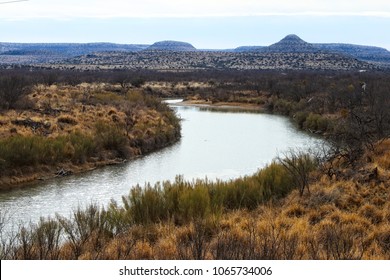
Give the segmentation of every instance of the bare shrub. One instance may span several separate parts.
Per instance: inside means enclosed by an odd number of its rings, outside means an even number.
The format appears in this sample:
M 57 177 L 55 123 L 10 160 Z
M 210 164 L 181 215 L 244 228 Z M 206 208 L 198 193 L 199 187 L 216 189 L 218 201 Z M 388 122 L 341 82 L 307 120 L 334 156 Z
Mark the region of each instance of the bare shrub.
M 209 242 L 211 238 L 211 234 L 209 226 L 206 221 L 198 220 L 183 228 L 177 236 L 177 251 L 179 259 L 190 260 L 190 259 L 197 260 L 202 260 L 206 259 L 206 255 L 208 251 L 209 246 Z
M 318 161 L 312 156 L 308 154 L 301 151 L 295 151 L 291 150 L 285 153 L 282 157 L 278 157 L 278 162 L 284 166 L 292 178 L 294 186 L 298 189 L 300 195 L 302 196 L 306 188 L 310 194 L 309 183 L 310 177 L 310 173 L 315 170 L 318 165 Z
M 0 108 L 7 110 L 14 107 L 17 102 L 26 94 L 28 90 L 27 88 L 28 82 L 23 76 L 19 75 L 7 75 L 0 78 Z

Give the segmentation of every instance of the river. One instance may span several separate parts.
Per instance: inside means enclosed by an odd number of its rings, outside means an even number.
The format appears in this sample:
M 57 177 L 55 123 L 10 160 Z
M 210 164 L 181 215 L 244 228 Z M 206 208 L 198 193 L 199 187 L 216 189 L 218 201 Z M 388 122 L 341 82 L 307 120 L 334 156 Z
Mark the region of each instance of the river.
M 120 165 L 104 167 L 87 173 L 40 182 L 28 188 L 20 188 L 10 191 L 0 193 L 0 212 L 6 213 L 9 219 L 6 226 L 8 230 L 21 224 L 38 221 L 41 216 L 53 216 L 57 213 L 67 216 L 76 208 L 91 203 L 106 205 L 113 199 L 119 201 L 122 195 L 128 194 L 131 187 L 137 184 L 152 183 L 165 180 L 172 180 L 178 175 L 183 175 L 185 179 L 190 180 L 197 178 L 221 179 L 226 180 L 252 174 L 288 149 L 313 147 L 322 141 L 296 129 L 289 119 L 281 116 L 257 113 L 252 111 L 244 112 L 240 110 L 213 110 L 206 108 L 178 106 L 171 102 L 172 107 L 182 119 L 182 139 L 172 146 Z

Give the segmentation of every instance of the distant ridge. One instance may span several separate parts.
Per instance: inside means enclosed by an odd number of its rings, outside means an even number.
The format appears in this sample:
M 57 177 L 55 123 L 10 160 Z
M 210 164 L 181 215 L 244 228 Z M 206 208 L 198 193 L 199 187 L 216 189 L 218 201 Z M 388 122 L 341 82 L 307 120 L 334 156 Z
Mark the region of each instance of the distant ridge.
M 197 49 L 192 45 L 190 43 L 177 41 L 167 40 L 168 41 L 163 41 L 157 42 L 146 48 L 146 51 L 193 51 L 197 51 Z
M 68 58 L 100 52 L 133 52 L 140 51 L 148 47 L 148 45 L 138 44 L 118 44 L 101 42 L 103 43 L 0 43 L 0 64 L 5 63 L 13 63 L 14 61 L 20 64 L 37 63 L 44 63 L 52 61 L 57 61 Z
M 189 43 L 178 41 L 161 41 L 150 45 L 134 44 L 88 43 L 83 44 L 71 43 L 0 43 L 0 67 L 4 68 L 22 65 L 63 69 L 67 68 L 74 69 L 144 69 L 169 70 L 218 69 L 277 69 L 281 70 L 294 69 L 347 70 L 390 69 L 390 52 L 383 48 L 345 44 L 315 44 L 306 42 L 296 35 L 290 34 L 278 42 L 269 46 L 245 46 L 234 49 L 220 50 L 205 50 L 197 49 Z
M 266 47 L 263 46 L 241 46 L 236 48 L 235 47 L 234 52 L 251 52 L 260 51 L 264 48 Z
M 375 62 L 390 63 L 390 53 L 387 49 L 378 47 L 349 44 L 332 43 L 328 44 L 312 44 L 316 47 L 320 49 L 349 55 L 355 58 L 362 60 L 371 62 Z
M 235 49 L 234 52 L 257 52 L 280 53 L 305 53 L 326 52 L 330 52 L 350 56 L 356 59 L 368 62 L 371 62 L 390 65 L 390 53 L 387 49 L 373 46 L 367 46 L 350 44 L 332 43 L 307 43 L 295 34 L 288 35 L 280 41 L 267 47 L 257 46 L 242 46 Z

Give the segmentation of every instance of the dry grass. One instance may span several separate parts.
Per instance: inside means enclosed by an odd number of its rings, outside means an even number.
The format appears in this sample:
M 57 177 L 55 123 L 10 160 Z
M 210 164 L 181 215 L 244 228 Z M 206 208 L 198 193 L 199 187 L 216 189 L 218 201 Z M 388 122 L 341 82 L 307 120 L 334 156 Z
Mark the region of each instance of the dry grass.
M 140 243 L 131 258 L 176 259 L 390 259 L 390 204 L 388 200 L 390 193 L 389 183 L 385 182 L 371 182 L 361 183 L 355 182 L 354 178 L 335 181 L 323 178 L 311 186 L 312 194 L 300 197 L 296 190 L 276 204 L 262 205 L 253 210 L 238 210 L 228 211 L 211 223 L 200 220 L 182 225 L 167 224 L 163 223 L 158 225 L 155 229 L 155 240 L 144 243 Z M 382 152 L 388 154 L 389 150 L 382 148 Z
M 41 85 L 35 86 L 32 92 L 26 97 L 34 106 L 25 110 L 10 110 L 0 113 L 0 139 L 5 142 L 15 136 L 24 138 L 39 137 L 54 142 L 65 137 L 72 137 L 79 134 L 93 138 L 98 135 L 97 141 L 92 141 L 97 145 L 101 145 L 103 149 L 97 149 L 95 154 L 89 153 L 88 157 L 78 160 L 78 164 L 88 162 L 91 158 L 99 167 L 103 162 L 122 159 L 145 153 L 173 142 L 180 136 L 180 128 L 179 121 L 169 109 L 157 100 L 143 94 L 139 91 L 130 92 L 125 96 L 105 90 L 106 85 L 85 83 L 77 86 L 55 85 L 49 87 Z M 32 178 L 31 174 L 27 174 L 21 171 L 22 177 L 15 180 L 4 178 L 9 172 L 0 166 L 0 172 L 4 173 L 0 185 L 7 185 L 22 181 L 26 178 Z M 63 159 L 71 159 L 71 155 L 80 150 L 81 147 L 64 143 L 65 147 L 61 147 L 65 152 Z M 103 132 L 97 128 L 97 123 L 103 123 L 107 129 Z M 57 160 L 54 165 L 62 164 L 64 160 Z M 4 164 L 8 166 L 18 167 L 11 163 Z M 84 169 L 91 169 L 90 164 Z M 96 162 L 98 158 L 101 162 Z
M 338 165 L 340 173 L 337 178 L 318 174 L 315 182 L 310 184 L 311 193 L 300 196 L 298 191 L 294 190 L 284 197 L 276 199 L 263 200 L 257 205 L 248 204 L 246 208 L 232 206 L 231 200 L 238 191 L 235 187 L 230 188 L 231 195 L 226 197 L 227 203 L 217 211 L 213 211 L 213 200 L 204 195 L 205 189 L 200 188 L 198 193 L 187 192 L 182 195 L 177 203 L 182 216 L 175 219 L 171 213 L 146 222 L 142 220 L 126 220 L 129 209 L 117 209 L 118 221 L 122 222 L 121 227 L 115 223 L 113 228 L 120 228 L 119 233 L 109 228 L 100 231 L 92 230 L 90 235 L 82 242 L 71 244 L 66 243 L 50 256 L 67 259 L 71 258 L 88 259 L 390 259 L 390 140 L 386 140 L 377 145 L 375 150 L 362 156 L 357 169 Z M 41 95 L 51 99 L 57 109 L 72 108 L 71 112 L 63 112 L 52 117 L 36 112 L 29 117 L 38 122 L 48 121 L 52 124 L 50 137 L 75 130 L 93 129 L 93 123 L 97 118 L 114 126 L 126 123 L 125 112 L 115 105 L 102 105 L 100 100 L 108 101 L 101 86 L 97 94 L 89 87 L 89 102 L 82 103 L 86 97 L 71 93 L 66 88 L 50 87 L 35 93 L 37 100 L 37 108 L 42 108 Z M 153 108 L 137 110 L 132 106 L 132 129 L 129 136 L 130 140 L 149 138 L 172 129 L 167 118 L 162 118 L 159 111 Z M 11 135 L 11 120 L 27 116 L 11 110 L 0 118 L 0 134 Z M 26 247 L 31 249 L 27 255 L 20 251 L 9 258 L 40 258 L 34 238 Z M 235 182 L 250 191 L 252 187 L 252 179 L 259 181 L 259 174 L 245 180 L 240 179 Z M 65 123 L 63 127 L 56 121 L 61 114 L 74 118 L 76 124 Z M 17 127 L 17 133 L 28 135 L 32 131 L 22 127 Z M 138 92 L 131 92 L 131 100 L 140 99 Z M 150 211 L 162 205 L 154 203 L 149 206 Z M 368 177 L 376 167 L 378 171 L 376 176 Z M 197 201 L 207 201 L 202 207 Z M 154 197 L 152 190 L 147 197 Z M 263 176 L 267 176 L 267 171 L 262 171 Z M 254 190 L 253 195 L 259 195 Z
M 388 139 L 384 141 L 379 145 L 376 148 L 374 156 L 374 160 L 380 168 L 387 171 L 388 173 L 390 170 L 390 153 L 387 152 L 390 150 L 390 139 Z
M 45 122 L 49 123 L 53 126 L 57 123 L 57 129 L 53 129 L 49 132 L 51 137 L 59 136 L 63 131 L 70 132 L 77 129 L 83 131 L 92 131 L 94 127 L 94 123 L 99 120 L 107 123 L 113 125 L 117 123 L 125 125 L 127 115 L 125 111 L 136 105 L 143 97 L 139 94 L 134 100 L 132 105 L 123 105 L 127 98 L 111 92 L 105 91 L 95 84 L 82 84 L 76 87 L 64 86 L 37 86 L 28 98 L 36 104 L 34 110 L 22 111 L 11 110 L 0 115 L 0 134 L 3 138 L 11 135 L 10 131 L 13 126 L 12 121 L 18 119 L 24 119 L 28 118 L 37 122 Z M 141 104 L 138 108 L 134 108 L 134 118 L 138 130 L 145 130 L 150 127 L 164 126 L 167 122 L 156 109 L 148 108 Z M 18 133 L 22 135 L 30 135 L 38 133 L 29 127 L 17 127 Z
M 352 180 L 333 182 L 329 180 L 322 180 L 313 185 L 311 195 L 299 196 L 298 191 L 293 191 L 286 197 L 278 201 L 260 205 L 255 210 L 242 209 L 226 211 L 220 216 L 207 216 L 193 219 L 186 223 L 176 224 L 170 220 L 144 224 L 132 224 L 118 235 L 97 235 L 91 234 L 81 246 L 77 258 L 82 259 L 390 259 L 390 202 L 375 204 L 378 192 L 388 197 L 390 190 L 385 184 L 361 185 L 357 188 Z M 56 256 L 67 259 L 75 257 L 73 246 L 63 245 Z M 29 258 L 40 258 L 33 251 Z M 355 202 L 357 196 L 361 202 Z M 23 258 L 23 254 L 19 253 L 19 258 Z M 30 247 L 35 248 L 33 243 Z

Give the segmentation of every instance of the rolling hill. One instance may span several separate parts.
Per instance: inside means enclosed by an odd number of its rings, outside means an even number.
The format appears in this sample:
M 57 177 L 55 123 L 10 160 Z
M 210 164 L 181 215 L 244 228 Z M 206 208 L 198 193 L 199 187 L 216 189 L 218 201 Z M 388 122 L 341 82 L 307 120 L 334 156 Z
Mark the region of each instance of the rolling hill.
M 383 48 L 343 44 L 314 44 L 306 42 L 294 34 L 290 34 L 278 42 L 269 46 L 257 46 L 239 47 L 233 50 L 199 50 L 189 43 L 177 41 L 160 41 L 151 45 L 133 44 L 94 43 L 82 44 L 40 44 L 0 43 L 0 67 L 13 67 L 17 65 L 61 69 L 96 70 L 145 69 L 171 71 L 186 70 L 225 69 L 245 70 L 250 69 L 296 70 L 370 70 L 390 68 L 390 52 Z

